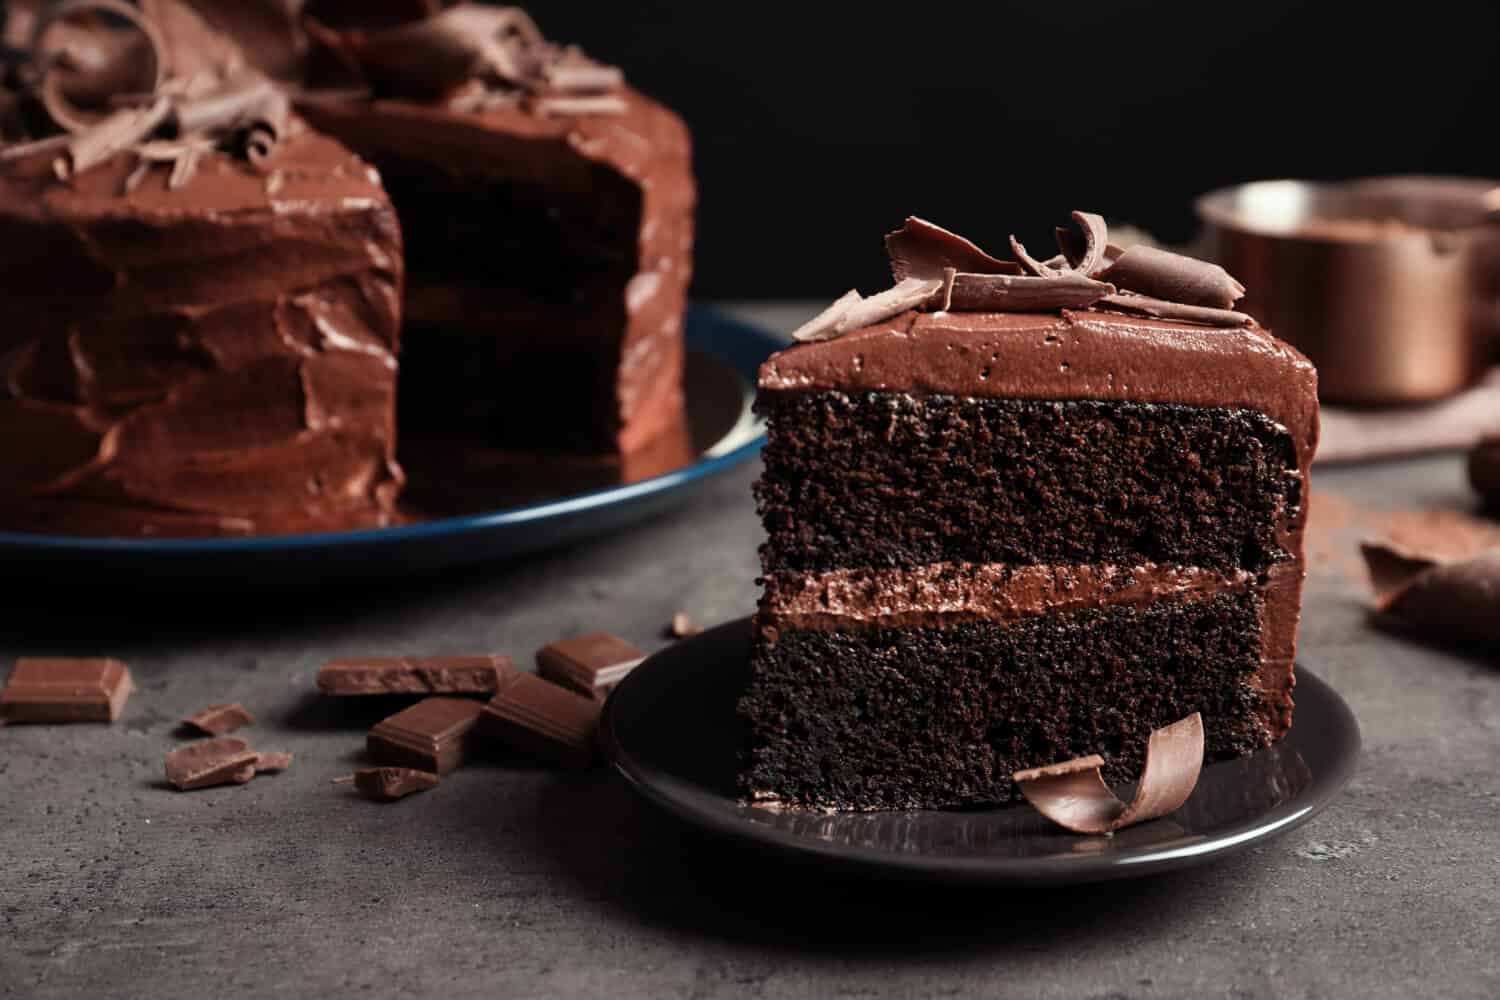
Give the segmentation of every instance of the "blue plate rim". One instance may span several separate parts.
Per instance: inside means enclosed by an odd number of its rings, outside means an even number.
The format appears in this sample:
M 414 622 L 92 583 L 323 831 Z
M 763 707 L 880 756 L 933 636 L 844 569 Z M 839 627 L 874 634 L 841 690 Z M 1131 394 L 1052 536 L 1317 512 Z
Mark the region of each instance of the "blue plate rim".
M 747 413 L 738 425 L 697 460 L 686 466 L 638 482 L 601 488 L 542 503 L 387 527 L 260 536 L 161 538 L 70 536 L 0 530 L 0 547 L 13 552 L 63 552 L 216 555 L 251 552 L 316 550 L 460 537 L 604 508 L 669 491 L 716 474 L 752 457 L 765 441 L 764 425 Z M 684 324 L 688 345 L 718 356 L 754 385 L 754 369 L 771 353 L 787 345 L 768 329 L 739 320 L 709 306 L 691 306 Z M 693 316 L 717 328 L 733 327 L 744 342 L 731 351 L 715 350 L 712 344 L 695 342 Z

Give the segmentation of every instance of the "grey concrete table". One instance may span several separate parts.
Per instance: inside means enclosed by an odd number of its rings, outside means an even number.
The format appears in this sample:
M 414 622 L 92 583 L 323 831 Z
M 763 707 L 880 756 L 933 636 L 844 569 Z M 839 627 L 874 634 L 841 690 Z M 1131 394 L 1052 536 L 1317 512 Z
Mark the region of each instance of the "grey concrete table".
M 368 652 L 528 651 L 572 630 L 609 628 L 654 649 L 671 614 L 682 608 L 711 623 L 751 610 L 759 532 L 748 493 L 753 467 L 723 479 L 680 510 L 626 533 L 530 559 L 405 585 L 241 601 L 206 595 L 98 607 L 45 597 L 0 612 L 0 663 L 22 653 L 105 652 L 128 660 L 142 687 L 117 725 L 0 729 L 0 997 L 601 996 L 624 997 L 1002 995 L 1052 997 L 1493 996 L 1500 993 L 1496 900 L 1500 883 L 1500 677 L 1495 664 L 1382 636 L 1366 626 L 1361 581 L 1322 566 L 1309 582 L 1302 659 L 1349 698 L 1365 730 L 1366 758 L 1348 793 L 1310 827 L 1213 867 L 1144 881 L 1040 892 L 941 891 L 841 880 L 726 847 L 653 812 L 606 772 L 570 776 L 491 764 L 458 771 L 438 791 L 388 808 L 361 801 L 328 780 L 356 765 L 371 713 L 326 705 L 311 693 L 315 669 L 330 656 Z M 242 786 L 179 795 L 160 785 L 161 759 L 181 713 L 234 699 L 257 712 L 256 746 L 297 752 L 292 771 Z M 1317 486 L 1367 504 L 1470 504 L 1454 457 L 1321 472 Z M 786 326 L 797 310 L 767 315 Z

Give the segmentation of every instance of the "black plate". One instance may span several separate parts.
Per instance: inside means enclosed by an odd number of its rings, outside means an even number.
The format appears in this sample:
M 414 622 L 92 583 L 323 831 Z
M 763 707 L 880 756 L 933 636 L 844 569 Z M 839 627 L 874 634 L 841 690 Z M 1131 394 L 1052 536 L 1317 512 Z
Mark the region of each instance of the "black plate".
M 1025 804 L 974 810 L 824 814 L 775 811 L 741 804 L 735 796 L 735 775 L 744 734 L 734 709 L 748 671 L 749 620 L 743 618 L 658 652 L 630 674 L 606 704 L 601 725 L 602 746 L 614 766 L 646 798 L 689 822 L 748 843 L 881 874 L 948 882 L 1010 884 L 1071 883 L 1139 876 L 1201 864 L 1247 848 L 1303 824 L 1328 804 L 1354 772 L 1361 745 L 1357 723 L 1342 698 L 1299 665 L 1295 724 L 1282 742 L 1245 759 L 1207 765 L 1190 800 L 1173 815 L 1105 837 L 1078 836 L 1055 827 Z

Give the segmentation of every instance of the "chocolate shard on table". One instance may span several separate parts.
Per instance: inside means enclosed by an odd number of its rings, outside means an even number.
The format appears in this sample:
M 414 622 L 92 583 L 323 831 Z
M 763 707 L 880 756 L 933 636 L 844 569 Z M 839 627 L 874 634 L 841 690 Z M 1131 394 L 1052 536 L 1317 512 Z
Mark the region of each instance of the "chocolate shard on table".
M 1376 596 L 1374 608 L 1384 621 L 1439 642 L 1481 644 L 1492 650 L 1500 643 L 1500 548 L 1494 548 L 1461 558 L 1411 550 L 1387 541 L 1369 541 L 1361 545 Z
M 491 695 L 500 688 L 502 680 L 516 671 L 511 657 L 495 654 L 451 655 L 341 658 L 330 661 L 319 670 L 317 687 L 323 694 L 345 696 L 427 694 L 460 694 Z
M 221 736 L 254 724 L 254 716 L 243 706 L 237 703 L 215 704 L 181 720 L 184 725 L 210 736 Z
M 106 658 L 28 657 L 18 659 L 0 695 L 0 720 L 13 723 L 111 722 L 118 718 L 126 701 L 135 688 L 128 668 L 118 660 Z
M 483 702 L 466 698 L 438 696 L 428 698 L 380 722 L 369 731 L 366 747 L 373 758 L 382 762 L 445 775 L 462 764 L 468 752 L 473 731 L 485 706 Z
M 484 707 L 486 735 L 536 758 L 570 767 L 587 767 L 597 756 L 595 739 L 600 709 L 599 702 L 535 675 L 522 673 L 518 675 Z
M 764 589 L 753 628 L 750 680 L 738 706 L 750 732 L 741 789 L 748 800 L 790 809 L 876 810 L 963 807 L 1017 799 L 1016 773 L 1097 753 L 1103 781 L 1119 786 L 1141 774 L 1152 732 L 1198 712 L 1205 726 L 1204 761 L 1245 757 L 1280 740 L 1291 725 L 1309 468 L 1318 438 L 1317 373 L 1302 355 L 1232 309 L 1242 287 L 1222 269 L 1173 254 L 1116 247 L 1099 215 L 1076 212 L 1050 258 L 1015 244 L 1005 261 L 945 229 L 913 219 L 887 242 L 898 284 L 936 281 L 931 298 L 845 328 L 852 298 L 822 317 L 814 331 L 761 366 L 757 406 L 769 429 L 756 496 L 768 538 L 760 550 Z
M 1044 816 L 1070 831 L 1087 834 L 1110 834 L 1125 827 L 1164 816 L 1180 808 L 1187 801 L 1198 781 L 1204 757 L 1204 731 L 1200 713 L 1195 713 L 1181 721 L 1152 732 L 1148 738 L 1144 766 L 1133 797 L 1128 804 L 1117 798 L 1102 778 L 1104 759 L 1097 754 L 1017 772 L 1012 776 L 1023 796 Z
M 354 787 L 367 798 L 381 802 L 392 802 L 413 794 L 436 787 L 441 780 L 438 774 L 416 769 L 401 767 L 376 767 L 360 769 L 355 772 L 353 778 Z
M 557 684 L 602 702 L 614 687 L 646 657 L 644 651 L 623 639 L 607 632 L 593 632 L 557 641 L 539 649 L 536 654 L 537 671 L 541 676 Z
M 259 751 L 255 764 L 255 774 L 284 772 L 290 768 L 294 760 L 294 753 L 279 751 Z
M 403 475 L 395 460 L 395 406 L 402 256 L 397 217 L 373 170 L 343 146 L 292 117 L 286 97 L 181 1 L 152 0 L 133 5 L 51 4 L 28 40 L 31 71 L 0 74 L 0 106 L 11 96 L 28 108 L 26 134 L 0 133 L 0 246 L 35 248 L 0 267 L 0 298 L 7 304 L 0 345 L 0 528 L 58 534 L 175 536 L 269 533 L 379 526 L 392 523 Z M 82 82 L 74 59 L 54 58 L 61 51 L 87 53 Z
M 165 756 L 165 779 L 178 790 L 192 790 L 231 783 L 242 784 L 252 780 L 256 773 L 259 756 L 244 740 L 232 737 L 221 737 L 192 743 L 174 749 Z

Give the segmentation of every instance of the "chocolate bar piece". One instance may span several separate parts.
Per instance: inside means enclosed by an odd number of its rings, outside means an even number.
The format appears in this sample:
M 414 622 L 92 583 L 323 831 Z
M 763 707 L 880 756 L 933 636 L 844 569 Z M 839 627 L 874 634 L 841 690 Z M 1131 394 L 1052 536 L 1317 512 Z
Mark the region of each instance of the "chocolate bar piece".
M 378 723 L 368 734 L 367 744 L 370 754 L 381 762 L 412 767 L 442 775 L 453 770 L 463 762 L 470 737 L 485 703 L 469 699 L 449 697 L 430 697 Z
M 272 752 L 258 752 L 254 771 L 257 775 L 265 773 L 277 773 L 287 770 L 293 762 L 294 754 L 287 752 L 270 751 Z
M 184 725 L 191 727 L 211 736 L 221 736 L 254 723 L 254 716 L 239 703 L 215 704 L 181 720 Z
M 347 696 L 403 694 L 493 694 L 500 688 L 502 679 L 516 672 L 511 657 L 501 655 L 451 655 L 412 657 L 358 657 L 333 660 L 321 667 L 316 684 L 323 694 Z
M 538 757 L 568 766 L 583 767 L 593 762 L 595 755 L 595 737 L 601 705 L 596 701 L 531 674 L 518 674 L 484 709 L 486 734 L 503 743 Z
M 355 788 L 366 797 L 376 801 L 387 802 L 395 801 L 408 795 L 435 787 L 440 783 L 439 775 L 430 772 L 400 767 L 377 767 L 357 770 L 354 775 Z
M 107 658 L 50 658 L 33 657 L 18 659 L 5 687 L 0 693 L 0 719 L 10 722 L 68 723 L 73 722 L 111 722 L 117 718 L 134 687 L 129 671 L 121 661 Z
M 572 690 L 600 701 L 645 657 L 644 652 L 628 642 L 610 633 L 594 632 L 554 642 L 537 651 L 536 660 L 538 671 L 543 677 Z
M 255 776 L 260 755 L 250 749 L 244 741 L 230 736 L 190 743 L 166 754 L 165 771 L 167 781 L 179 790 L 191 790 L 230 783 L 246 783 Z

